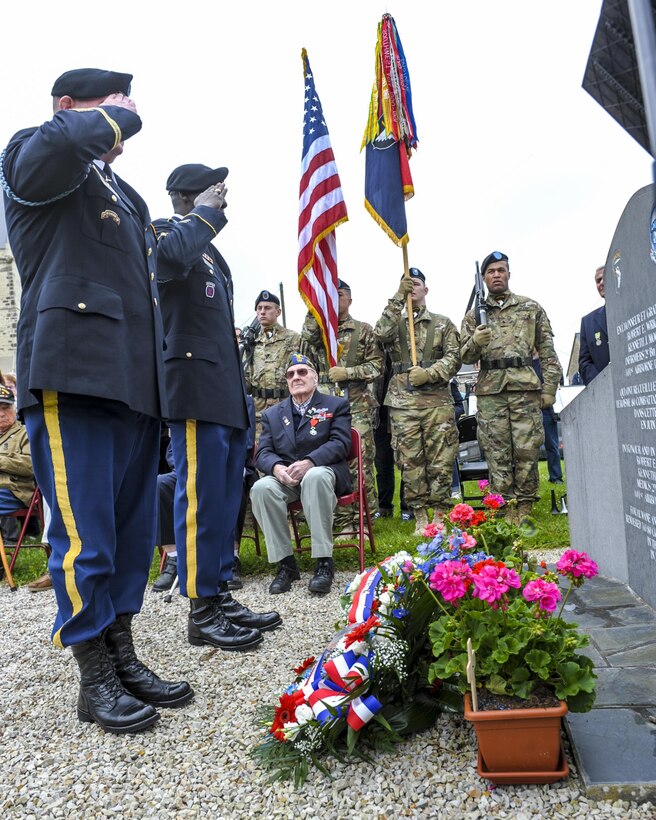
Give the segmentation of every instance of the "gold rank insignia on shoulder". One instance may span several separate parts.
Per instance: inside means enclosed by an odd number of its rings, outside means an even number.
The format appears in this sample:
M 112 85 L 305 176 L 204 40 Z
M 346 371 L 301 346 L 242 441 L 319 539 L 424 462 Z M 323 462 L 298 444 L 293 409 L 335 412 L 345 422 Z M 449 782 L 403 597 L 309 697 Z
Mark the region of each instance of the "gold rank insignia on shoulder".
M 117 224 L 115 225 L 120 225 L 121 221 L 119 216 L 112 210 L 106 209 L 101 212 L 100 216 L 101 220 L 107 219 L 111 219 Z

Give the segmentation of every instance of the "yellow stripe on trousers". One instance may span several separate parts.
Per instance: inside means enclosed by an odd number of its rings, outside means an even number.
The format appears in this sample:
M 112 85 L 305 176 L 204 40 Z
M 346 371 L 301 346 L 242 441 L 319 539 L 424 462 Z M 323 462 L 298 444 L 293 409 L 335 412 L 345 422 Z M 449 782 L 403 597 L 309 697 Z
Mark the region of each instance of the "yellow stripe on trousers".
M 188 598 L 197 598 L 197 513 L 198 509 L 197 488 L 197 429 L 195 420 L 187 420 L 185 429 L 187 470 L 186 493 L 187 500 L 186 525 L 186 557 L 187 585 L 186 592 Z
M 64 573 L 66 591 L 71 603 L 72 612 L 71 619 L 82 610 L 82 600 L 76 584 L 74 563 L 81 551 L 82 545 L 70 501 L 58 408 L 58 394 L 53 391 L 43 390 L 44 419 L 49 439 L 51 458 L 53 466 L 55 495 L 69 542 L 69 548 L 65 554 L 62 566 Z M 56 646 L 61 647 L 61 627 L 52 638 Z

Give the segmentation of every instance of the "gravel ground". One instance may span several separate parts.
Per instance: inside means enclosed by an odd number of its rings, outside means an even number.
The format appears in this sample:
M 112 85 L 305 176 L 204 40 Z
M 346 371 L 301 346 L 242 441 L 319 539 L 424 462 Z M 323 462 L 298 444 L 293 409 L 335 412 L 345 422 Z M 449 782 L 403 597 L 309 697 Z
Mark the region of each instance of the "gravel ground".
M 298 792 L 288 783 L 267 784 L 267 775 L 247 754 L 262 734 L 254 719 L 257 704 L 273 701 L 292 680 L 291 668 L 308 656 L 320 653 L 332 635 L 339 612 L 337 593 L 353 575 L 339 572 L 333 594 L 322 599 L 309 596 L 306 576 L 289 594 L 273 598 L 267 594 L 268 578 L 250 578 L 237 597 L 255 609 L 269 609 L 274 602 L 284 618 L 284 626 L 267 636 L 257 652 L 242 654 L 189 646 L 186 640 L 186 602 L 176 596 L 169 605 L 148 589 L 142 614 L 134 620 L 136 641 L 142 660 L 171 679 L 190 679 L 197 693 L 194 703 L 180 710 L 162 710 L 162 719 L 150 730 L 134 736 L 114 736 L 76 719 L 77 669 L 70 652 L 55 650 L 48 637 L 55 610 L 53 593 L 30 594 L 24 587 L 12 594 L 5 585 L 0 588 L 0 616 L 3 628 L 0 638 L 0 816 L 8 818 L 237 818 L 441 818 L 585 818 L 594 817 L 655 818 L 655 806 L 588 801 L 583 795 L 569 751 L 570 779 L 550 786 L 504 786 L 491 791 L 476 772 L 476 746 L 472 728 L 459 718 L 444 715 L 433 730 L 414 737 L 393 753 L 381 756 L 377 764 L 330 762 L 333 782 L 314 771 Z

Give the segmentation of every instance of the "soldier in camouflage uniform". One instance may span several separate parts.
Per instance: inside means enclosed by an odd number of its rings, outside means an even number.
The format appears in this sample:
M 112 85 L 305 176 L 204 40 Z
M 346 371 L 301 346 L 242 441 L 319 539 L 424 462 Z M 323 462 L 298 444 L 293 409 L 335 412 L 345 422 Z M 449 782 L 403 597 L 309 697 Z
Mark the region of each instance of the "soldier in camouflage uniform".
M 516 511 L 509 508 L 511 519 L 518 523 L 531 512 L 532 505 L 538 499 L 539 477 L 538 468 L 539 450 L 544 438 L 541 409 L 553 406 L 562 370 L 554 349 L 552 329 L 546 313 L 538 303 L 527 297 L 514 294 L 507 288 L 510 275 L 508 256 L 495 250 L 484 260 L 481 270 L 488 293 L 485 303 L 487 314 L 487 325 L 478 324 L 476 310 L 469 311 L 463 320 L 461 332 L 461 351 L 463 363 L 481 363 L 476 389 L 478 438 L 488 463 L 491 488 L 508 500 L 517 499 Z M 532 365 L 532 354 L 535 347 L 538 352 L 544 379 L 542 385 Z
M 318 391 L 325 393 L 335 393 L 335 384 L 338 388 L 338 393 L 348 399 L 351 407 L 351 426 L 360 433 L 368 500 L 371 516 L 377 512 L 378 506 L 374 467 L 375 449 L 373 433 L 378 403 L 370 387 L 374 380 L 380 376 L 383 363 L 383 354 L 375 339 L 373 329 L 369 324 L 355 320 L 350 316 L 349 309 L 352 302 L 350 286 L 342 280 L 338 279 L 339 315 L 337 340 L 342 350 L 337 366 L 328 369 L 328 362 L 320 328 L 312 313 L 308 312 L 301 335 L 304 344 L 309 347 L 312 360 L 317 363 L 319 378 Z M 353 529 L 353 524 L 351 508 L 338 507 L 335 514 L 334 530 Z M 352 479 L 354 488 L 356 478 L 352 469 Z
M 256 441 L 259 440 L 261 428 L 261 414 L 266 408 L 276 404 L 289 395 L 285 375 L 291 354 L 301 349 L 300 334 L 284 327 L 277 322 L 281 314 L 280 301 L 273 293 L 263 290 L 256 299 L 255 309 L 260 325 L 260 329 L 253 342 L 244 350 L 244 367 L 247 391 L 253 398 L 256 415 Z
M 416 526 L 415 535 L 421 535 L 428 522 L 428 507 L 434 507 L 434 521 L 450 507 L 452 472 L 458 446 L 458 438 L 454 412 L 454 404 L 449 382 L 460 368 L 460 341 L 457 329 L 447 317 L 427 311 L 425 302 L 428 291 L 423 273 L 416 268 L 410 268 L 410 277 L 403 277 L 397 292 L 387 305 L 375 328 L 375 336 L 388 352 L 392 361 L 392 372 L 384 404 L 389 407 L 393 446 L 398 467 L 403 471 L 406 502 L 415 515 Z M 408 293 L 412 293 L 414 331 L 418 365 L 412 366 L 410 351 L 408 317 L 402 315 Z

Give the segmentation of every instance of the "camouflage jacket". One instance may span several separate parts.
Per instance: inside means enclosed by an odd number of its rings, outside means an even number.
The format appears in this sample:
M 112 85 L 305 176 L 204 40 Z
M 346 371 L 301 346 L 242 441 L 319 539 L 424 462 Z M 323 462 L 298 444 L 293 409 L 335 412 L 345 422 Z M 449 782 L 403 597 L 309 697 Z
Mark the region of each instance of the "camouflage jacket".
M 417 355 L 417 364 L 428 371 L 430 381 L 418 388 L 410 388 L 406 371 L 412 366 L 409 343 L 409 326 L 407 314 L 402 316 L 405 302 L 394 299 L 390 299 L 375 327 L 374 333 L 378 341 L 389 354 L 392 362 L 392 371 L 384 403 L 388 407 L 422 409 L 441 406 L 454 405 L 449 383 L 451 378 L 455 376 L 461 366 L 459 334 L 454 324 L 447 317 L 432 313 L 424 306 L 419 309 L 414 319 L 415 344 Z M 430 334 L 434 338 L 430 344 Z M 428 343 L 430 350 L 425 349 Z
M 337 340 L 342 349 L 337 365 L 347 368 L 348 380 L 338 385 L 348 390 L 348 398 L 352 407 L 377 407 L 378 403 L 370 387 L 374 380 L 381 375 L 383 363 L 383 354 L 375 339 L 373 328 L 367 322 L 358 322 L 349 315 L 345 320 L 339 322 Z M 329 366 L 320 328 L 314 316 L 308 311 L 301 334 L 302 341 L 309 349 L 309 355 L 318 368 L 320 392 L 327 392 L 332 383 L 328 376 Z M 352 350 L 351 343 L 356 339 L 356 347 Z
M 288 394 L 285 375 L 291 354 L 300 350 L 301 339 L 299 334 L 276 323 L 267 332 L 260 330 L 251 349 L 246 353 L 244 366 L 247 392 L 252 394 L 254 398 L 259 398 L 258 391 L 269 390 L 281 391 L 284 395 L 275 397 L 277 401 Z
M 476 325 L 475 310 L 469 311 L 463 319 L 461 331 L 461 353 L 463 363 L 472 364 L 480 361 L 481 367 L 476 388 L 477 395 L 497 394 L 504 390 L 515 391 L 542 391 L 554 396 L 563 373 L 553 345 L 553 334 L 549 320 L 543 308 L 535 301 L 527 297 L 508 292 L 499 297 L 488 294 L 485 301 L 487 308 L 487 322 L 492 334 L 490 343 L 483 351 L 473 342 L 473 335 Z M 543 386 L 532 365 L 534 347 L 538 352 L 544 379 Z M 487 363 L 501 365 L 490 369 L 486 367 Z M 513 364 L 507 359 L 515 359 Z

